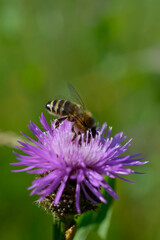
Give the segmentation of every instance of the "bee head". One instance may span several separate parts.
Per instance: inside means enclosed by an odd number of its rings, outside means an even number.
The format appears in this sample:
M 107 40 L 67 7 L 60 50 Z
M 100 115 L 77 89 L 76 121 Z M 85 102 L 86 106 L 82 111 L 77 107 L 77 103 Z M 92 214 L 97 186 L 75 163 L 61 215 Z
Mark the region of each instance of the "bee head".
M 91 113 L 87 111 L 85 111 L 85 113 L 84 122 L 87 127 L 87 128 L 91 128 L 91 129 L 96 127 L 96 124 L 94 119 Z
M 88 129 L 91 129 L 91 133 L 94 138 L 97 132 L 96 129 L 96 124 L 95 120 L 90 112 L 86 111 L 85 110 L 85 115 L 84 120 L 85 124 Z

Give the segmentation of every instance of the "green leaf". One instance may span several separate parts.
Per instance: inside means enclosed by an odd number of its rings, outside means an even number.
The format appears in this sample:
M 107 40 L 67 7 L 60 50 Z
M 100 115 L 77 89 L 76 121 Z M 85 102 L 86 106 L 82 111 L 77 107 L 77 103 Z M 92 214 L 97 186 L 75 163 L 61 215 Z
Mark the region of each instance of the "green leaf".
M 110 221 L 112 213 L 112 209 L 111 207 L 113 202 L 113 198 L 103 189 L 102 190 L 103 196 L 107 199 L 108 203 L 106 204 L 103 203 L 99 205 L 99 208 L 95 211 L 90 211 L 80 216 L 77 221 L 78 226 L 78 230 L 74 239 L 77 240 L 88 240 L 93 239 L 91 236 L 93 233 L 94 232 L 94 239 L 101 239 L 100 240 L 106 239 L 110 223 Z M 105 179 L 112 188 L 115 189 L 115 181 L 114 179 L 106 178 Z
M 91 224 L 85 227 L 81 227 L 77 232 L 74 238 L 74 240 L 83 240 L 87 239 L 87 237 L 90 231 L 91 232 L 95 227 L 95 225 L 93 224 Z
M 110 224 L 110 222 L 112 214 L 112 209 L 110 206 L 110 208 L 107 212 L 106 217 L 101 223 L 99 226 L 98 230 L 97 231 L 98 234 L 101 238 L 105 240 L 107 236 Z

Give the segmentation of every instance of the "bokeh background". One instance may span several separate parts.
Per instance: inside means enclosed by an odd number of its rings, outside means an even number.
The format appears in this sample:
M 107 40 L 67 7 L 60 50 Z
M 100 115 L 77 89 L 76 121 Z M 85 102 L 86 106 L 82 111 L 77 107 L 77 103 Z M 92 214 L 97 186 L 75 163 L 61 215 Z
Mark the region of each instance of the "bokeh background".
M 31 136 L 27 126 L 31 120 L 40 126 L 38 117 L 43 111 L 48 121 L 52 118 L 44 109 L 45 103 L 58 96 L 68 98 L 67 82 L 71 83 L 78 91 L 100 125 L 105 121 L 113 128 L 113 133 L 123 131 L 129 138 L 133 137 L 133 143 L 128 153 L 142 152 L 144 157 L 151 162 L 146 165 L 134 169 L 147 173 L 143 175 L 128 176 L 130 180 L 134 180 L 137 184 L 131 184 L 118 180 L 116 184 L 116 190 L 121 199 L 114 202 L 112 218 L 107 240 L 141 240 L 160 239 L 160 159 L 160 33 L 160 5 L 159 0 L 98 0 L 61 0 L 57 1 L 53 0 L 0 0 L 0 138 L 0 215 L 0 239 L 5 240 L 11 239 L 20 240 L 51 239 L 52 233 L 52 217 L 37 207 L 34 203 L 36 196 L 30 197 L 27 189 L 34 177 L 25 173 L 10 173 L 13 167 L 8 164 L 16 161 L 12 152 L 14 143 L 22 131 Z M 88 236 L 87 240 L 94 239 Z

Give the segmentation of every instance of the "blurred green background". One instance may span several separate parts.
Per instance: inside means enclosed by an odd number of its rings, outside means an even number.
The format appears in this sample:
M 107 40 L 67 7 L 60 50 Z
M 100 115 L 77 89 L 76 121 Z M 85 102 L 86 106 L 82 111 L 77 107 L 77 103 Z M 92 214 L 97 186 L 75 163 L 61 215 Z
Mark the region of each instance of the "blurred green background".
M 160 181 L 159 173 L 160 169 L 160 78 L 160 0 L 98 0 L 66 0 L 55 1 L 51 0 L 0 0 L 0 7 L 0 143 L 0 164 L 1 168 L 0 179 L 1 186 L 0 209 L 1 216 L 0 221 L 0 239 L 5 240 L 11 239 L 20 240 L 51 239 L 52 233 L 52 218 L 34 204 L 37 196 L 30 197 L 27 188 L 35 176 L 24 173 L 10 173 L 13 167 L 8 164 L 17 160 L 12 152 L 12 146 L 22 131 L 31 136 L 27 126 L 31 120 L 40 126 L 38 117 L 43 111 L 48 121 L 52 118 L 45 110 L 44 106 L 46 102 L 58 96 L 68 98 L 67 82 L 71 83 L 78 91 L 89 109 L 94 115 L 97 121 L 101 124 L 105 121 L 113 128 L 113 133 L 123 131 L 129 138 L 133 137 L 132 147 L 128 150 L 128 154 L 140 152 L 150 161 L 147 165 L 135 168 L 138 171 L 146 172 L 145 175 L 128 176 L 137 184 L 131 184 L 118 180 L 116 190 L 121 199 L 114 202 L 114 206 L 108 240 L 141 240 L 160 239 L 160 193 L 159 189 Z

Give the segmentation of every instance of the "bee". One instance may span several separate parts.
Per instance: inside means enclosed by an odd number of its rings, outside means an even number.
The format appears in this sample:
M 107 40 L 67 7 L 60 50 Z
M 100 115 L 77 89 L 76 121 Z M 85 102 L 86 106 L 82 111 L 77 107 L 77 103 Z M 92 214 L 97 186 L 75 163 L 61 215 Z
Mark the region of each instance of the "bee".
M 93 137 L 95 137 L 96 133 L 96 123 L 94 118 L 92 114 L 86 108 L 81 98 L 78 93 L 73 87 L 72 85 L 68 84 L 68 87 L 70 91 L 72 96 L 75 98 L 78 103 L 73 102 L 66 100 L 64 100 L 56 99 L 48 102 L 45 106 L 49 113 L 58 117 L 56 124 L 56 127 L 58 127 L 60 123 L 66 120 L 73 122 L 72 129 L 71 129 L 74 134 L 72 141 L 76 138 L 77 134 L 86 133 L 87 129 L 91 131 Z

